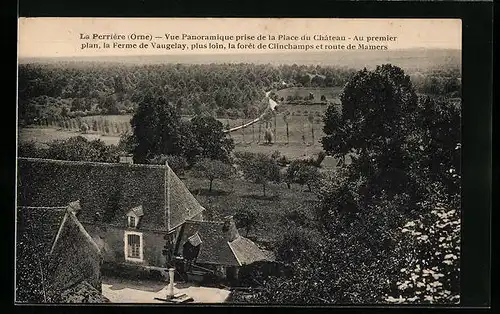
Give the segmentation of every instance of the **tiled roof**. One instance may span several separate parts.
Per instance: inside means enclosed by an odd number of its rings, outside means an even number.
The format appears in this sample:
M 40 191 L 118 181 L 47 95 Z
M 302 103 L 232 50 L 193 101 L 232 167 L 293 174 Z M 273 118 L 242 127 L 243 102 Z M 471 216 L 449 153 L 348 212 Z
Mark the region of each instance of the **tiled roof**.
M 241 236 L 240 236 L 230 243 L 229 241 L 229 245 L 237 259 L 241 265 L 250 264 L 256 261 L 268 260 L 266 256 L 257 246 L 257 245 L 250 240 Z
M 49 289 L 58 293 L 84 281 L 85 281 L 97 288 L 101 288 L 100 273 L 100 269 L 102 258 L 100 250 L 95 242 L 72 213 L 68 213 L 60 233 L 57 239 L 50 257 L 50 263 L 47 268 L 50 274 L 46 283 Z
M 103 296 L 101 292 L 100 292 L 91 285 L 88 282 L 84 281 L 70 289 L 64 291 L 60 296 L 60 300 L 58 300 L 58 303 L 110 303 L 109 299 Z
M 30 249 L 36 250 L 37 254 L 43 252 L 45 256 L 50 252 L 53 244 L 66 212 L 66 207 L 23 207 L 21 206 L 17 208 L 17 238 L 22 244 L 26 244 L 30 246 Z
M 212 264 L 230 266 L 240 266 L 244 264 L 249 264 L 255 261 L 267 259 L 263 252 L 251 241 L 239 235 L 232 242 L 228 242 L 228 236 L 223 230 L 224 222 L 204 221 L 199 221 L 189 220 L 182 226 L 181 233 L 176 248 L 176 253 L 180 256 L 182 256 L 184 244 L 197 234 L 201 241 L 200 248 L 196 262 L 204 264 Z
M 100 252 L 96 245 L 68 207 L 18 207 L 16 215 L 17 219 L 16 230 L 16 301 L 21 302 L 54 302 L 53 298 L 58 296 L 61 291 L 84 280 L 92 280 L 96 287 L 100 285 L 99 275 L 100 259 Z
M 126 214 L 133 208 L 142 206 L 144 215 L 141 220 L 140 229 L 170 230 L 203 211 L 203 207 L 196 200 L 183 183 L 168 166 L 156 165 L 145 165 L 121 164 L 52 160 L 32 158 L 18 158 L 18 203 L 24 206 L 57 206 L 78 200 L 82 209 L 79 218 L 83 222 L 90 223 L 94 222 L 97 211 L 110 225 L 126 226 Z
M 144 215 L 144 211 L 143 210 L 142 205 L 139 206 L 131 209 L 130 212 L 134 213 L 136 216 L 140 217 Z
M 227 243 L 227 237 L 222 230 L 224 224 L 223 222 L 201 221 L 186 221 L 182 228 L 176 251 L 178 255 L 182 256 L 184 244 L 187 242 L 189 238 L 197 233 L 202 241 L 196 262 L 206 264 L 212 264 L 234 266 L 240 265 L 239 264 Z

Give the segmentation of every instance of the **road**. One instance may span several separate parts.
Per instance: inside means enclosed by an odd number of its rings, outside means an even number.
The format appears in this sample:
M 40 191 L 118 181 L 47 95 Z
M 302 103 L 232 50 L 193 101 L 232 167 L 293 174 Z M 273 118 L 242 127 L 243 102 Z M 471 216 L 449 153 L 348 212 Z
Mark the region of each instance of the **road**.
M 269 95 L 272 91 L 268 91 L 267 93 L 266 91 L 266 97 L 268 100 L 268 107 L 264 110 L 260 116 L 255 119 L 248 122 L 240 126 L 236 127 L 226 130 L 224 130 L 224 133 L 228 133 L 242 129 L 252 125 L 258 122 L 266 115 L 268 111 L 274 111 L 275 109 L 279 104 L 277 103 L 273 100 L 268 97 Z

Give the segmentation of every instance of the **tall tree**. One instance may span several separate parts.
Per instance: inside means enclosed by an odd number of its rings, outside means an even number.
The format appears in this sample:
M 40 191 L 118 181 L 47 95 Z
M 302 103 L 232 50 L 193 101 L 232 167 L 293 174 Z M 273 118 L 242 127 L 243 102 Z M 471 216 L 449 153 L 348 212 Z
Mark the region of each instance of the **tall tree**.
M 317 180 L 319 179 L 320 175 L 318 168 L 316 167 L 310 162 L 302 160 L 293 160 L 290 164 L 286 172 L 286 180 L 288 184 L 294 183 L 302 185 L 306 185 L 310 191 L 312 191 L 312 187 Z
M 415 152 L 408 149 L 416 119 L 417 107 L 417 96 L 407 75 L 398 67 L 387 64 L 378 67 L 373 71 L 363 70 L 356 73 L 346 85 L 341 95 L 342 109 L 341 114 L 330 105 L 324 117 L 325 124 L 324 129 L 326 136 L 322 139 L 323 147 L 326 152 L 342 157 L 348 153 L 355 152 L 360 176 L 369 177 L 367 184 L 375 194 L 384 191 L 391 193 L 397 193 L 405 191 L 413 191 L 411 179 L 408 172 L 411 159 Z
M 156 155 L 177 155 L 181 154 L 179 142 L 179 131 L 181 123 L 180 117 L 174 105 L 170 104 L 164 97 L 155 97 L 149 92 L 139 105 L 136 112 L 132 118 L 131 123 L 134 135 L 137 141 L 137 145 L 134 152 L 134 160 L 138 163 L 144 163 Z
M 200 155 L 201 157 L 225 161 L 229 160 L 231 151 L 234 149 L 234 143 L 232 139 L 227 137 L 223 130 L 224 127 L 222 123 L 211 116 L 196 116 L 191 121 L 191 129 L 200 149 Z

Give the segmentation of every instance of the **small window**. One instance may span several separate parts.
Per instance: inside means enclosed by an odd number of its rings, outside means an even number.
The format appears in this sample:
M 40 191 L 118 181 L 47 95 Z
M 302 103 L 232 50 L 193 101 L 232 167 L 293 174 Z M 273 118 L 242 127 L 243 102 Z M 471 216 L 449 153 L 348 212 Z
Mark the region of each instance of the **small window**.
M 141 257 L 141 244 L 140 237 L 141 236 L 132 234 L 127 236 L 128 244 L 128 248 L 127 257 L 132 258 L 140 259 Z
M 132 228 L 135 228 L 135 217 L 133 216 L 129 216 L 128 219 L 128 226 Z
M 129 228 L 136 228 L 137 226 L 137 217 L 132 216 L 128 216 L 128 224 Z

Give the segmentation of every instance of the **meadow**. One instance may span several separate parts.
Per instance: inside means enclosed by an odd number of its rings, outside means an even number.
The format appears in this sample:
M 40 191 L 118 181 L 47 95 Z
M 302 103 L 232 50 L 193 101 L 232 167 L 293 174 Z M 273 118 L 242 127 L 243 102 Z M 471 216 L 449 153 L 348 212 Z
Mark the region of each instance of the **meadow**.
M 328 107 L 328 103 L 306 104 L 289 104 L 285 102 L 277 107 L 276 116 L 271 119 L 267 126 L 273 134 L 272 144 L 265 143 L 264 136 L 266 128 L 266 123 L 262 121 L 245 128 L 230 133 L 229 136 L 235 141 L 235 151 L 245 151 L 260 152 L 269 154 L 277 150 L 289 159 L 293 159 L 316 154 L 322 150 L 320 141 L 323 136 L 323 115 Z M 75 124 L 73 129 L 65 129 L 53 126 L 44 127 L 34 126 L 19 129 L 19 142 L 33 141 L 40 144 L 46 143 L 58 139 L 66 139 L 73 136 L 81 135 L 90 140 L 95 139 L 100 139 L 109 145 L 117 145 L 123 132 L 123 125 L 131 120 L 132 115 L 102 115 L 100 116 L 88 116 L 80 118 L 92 128 L 93 121 L 98 121 L 101 126 L 105 120 L 110 126 L 110 132 L 106 134 L 90 129 L 86 134 L 82 134 Z M 298 88 L 294 87 L 278 91 L 279 95 L 295 95 L 306 96 L 311 92 L 315 93 L 315 98 L 325 94 L 329 102 L 340 94 L 340 89 L 328 88 Z M 240 126 L 251 119 L 237 119 L 223 118 L 218 120 L 222 122 L 224 126 L 229 125 L 230 128 Z M 283 118 L 285 112 L 289 113 L 287 118 L 289 135 L 287 140 L 286 131 L 286 124 Z M 122 126 L 116 130 L 115 125 Z M 311 113 L 313 120 L 309 121 Z M 183 119 L 190 118 L 183 115 Z M 273 126 L 276 121 L 276 128 Z

